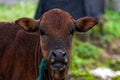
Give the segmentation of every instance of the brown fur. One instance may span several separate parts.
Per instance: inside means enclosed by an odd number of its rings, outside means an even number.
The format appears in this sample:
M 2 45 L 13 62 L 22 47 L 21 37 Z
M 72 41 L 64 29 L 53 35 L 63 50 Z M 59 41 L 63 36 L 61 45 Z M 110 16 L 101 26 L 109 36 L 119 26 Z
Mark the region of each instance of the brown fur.
M 20 28 L 21 27 L 14 23 L 6 23 L 8 22 L 4 23 L 0 22 L 0 80 L 36 80 L 37 76 L 38 71 L 37 73 L 36 69 L 38 68 L 38 62 L 36 65 L 35 63 L 39 61 L 36 61 L 36 54 L 37 56 L 40 51 L 36 48 L 39 48 L 39 46 L 37 46 L 39 43 L 39 34 L 37 33 L 31 33 L 33 34 L 26 32 Z
M 57 49 L 66 50 L 68 51 L 68 55 L 70 55 L 71 49 L 72 34 L 71 36 L 69 32 L 70 30 L 70 29 L 74 28 L 73 26 L 74 24 L 72 20 L 72 17 L 70 16 L 71 15 L 61 10 L 52 10 L 54 11 L 49 11 L 42 16 L 41 18 L 40 25 L 40 29 L 45 30 L 48 37 L 48 39 L 46 40 L 44 38 L 41 37 L 41 47 L 42 53 L 44 53 L 43 55 L 46 60 L 47 63 L 48 61 L 48 67 L 50 67 L 49 64 L 48 54 L 50 51 L 51 50 Z M 68 71 L 69 63 L 68 65 L 64 71 L 59 71 L 61 72 L 57 71 L 58 72 L 54 71 L 53 72 L 50 68 L 49 71 L 50 71 L 49 74 L 53 74 L 50 76 L 54 77 L 55 80 L 61 80 L 66 78 L 68 76 L 66 75 Z M 44 42 L 46 41 L 47 41 L 48 42 Z M 57 45 L 59 46 L 56 46 Z

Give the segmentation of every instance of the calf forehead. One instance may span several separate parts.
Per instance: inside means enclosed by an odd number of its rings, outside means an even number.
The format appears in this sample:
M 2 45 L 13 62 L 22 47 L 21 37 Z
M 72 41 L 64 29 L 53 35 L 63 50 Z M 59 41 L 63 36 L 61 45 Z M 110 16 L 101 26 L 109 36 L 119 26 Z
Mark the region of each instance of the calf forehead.
M 69 29 L 71 27 L 69 26 L 73 24 L 72 19 L 72 18 L 69 13 L 66 12 L 62 10 L 58 9 L 55 9 L 51 10 L 47 12 L 42 16 L 40 24 L 45 26 L 43 27 L 47 27 L 48 32 L 49 31 L 53 31 L 53 30 L 58 32 L 62 30 L 63 31 L 65 31 Z

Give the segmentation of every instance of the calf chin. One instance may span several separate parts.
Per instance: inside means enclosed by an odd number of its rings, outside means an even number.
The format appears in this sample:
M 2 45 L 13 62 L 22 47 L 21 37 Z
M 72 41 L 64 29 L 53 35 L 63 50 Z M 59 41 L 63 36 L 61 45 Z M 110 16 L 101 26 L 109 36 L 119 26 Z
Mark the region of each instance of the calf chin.
M 63 69 L 65 70 L 57 71 L 59 70 L 53 71 L 52 70 L 51 75 L 53 79 L 51 80 L 67 80 L 67 76 L 68 72 L 67 74 L 67 68 Z

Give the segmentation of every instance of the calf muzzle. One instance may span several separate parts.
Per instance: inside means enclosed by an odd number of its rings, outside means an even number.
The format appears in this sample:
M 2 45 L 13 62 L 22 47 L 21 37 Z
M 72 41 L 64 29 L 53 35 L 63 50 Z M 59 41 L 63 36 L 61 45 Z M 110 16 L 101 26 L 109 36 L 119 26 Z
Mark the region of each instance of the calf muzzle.
M 64 70 L 66 66 L 68 63 L 68 53 L 64 51 L 60 50 L 55 50 L 51 52 L 50 55 L 50 65 L 53 70 Z

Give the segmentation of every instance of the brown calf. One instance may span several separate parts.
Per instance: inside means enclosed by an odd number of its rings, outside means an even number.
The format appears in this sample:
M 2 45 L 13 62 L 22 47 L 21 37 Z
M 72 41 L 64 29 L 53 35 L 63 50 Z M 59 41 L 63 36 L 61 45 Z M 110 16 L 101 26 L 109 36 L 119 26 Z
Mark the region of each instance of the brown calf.
M 97 23 L 96 19 L 88 17 L 81 18 L 77 20 L 74 20 L 69 13 L 59 9 L 53 9 L 43 14 L 41 18 L 39 20 L 35 20 L 28 18 L 23 18 L 19 19 L 13 23 L 5 23 L 1 22 L 0 25 L 0 80 L 36 80 L 38 76 L 38 65 L 39 65 L 42 58 L 43 57 L 44 58 L 47 65 L 48 72 L 46 72 L 45 71 L 43 80 L 67 80 L 67 77 L 70 59 L 71 47 L 72 37 L 75 31 L 80 32 L 85 32 L 92 28 L 93 26 L 97 24 Z

